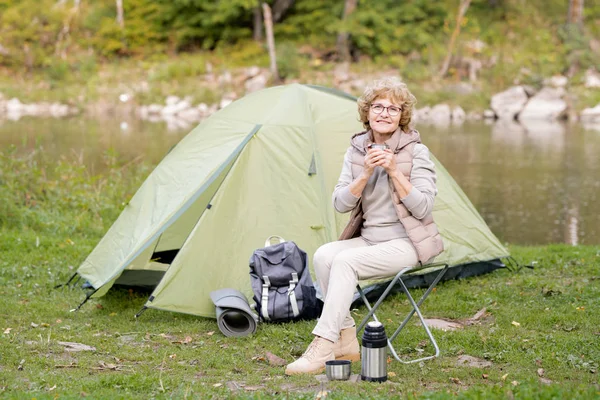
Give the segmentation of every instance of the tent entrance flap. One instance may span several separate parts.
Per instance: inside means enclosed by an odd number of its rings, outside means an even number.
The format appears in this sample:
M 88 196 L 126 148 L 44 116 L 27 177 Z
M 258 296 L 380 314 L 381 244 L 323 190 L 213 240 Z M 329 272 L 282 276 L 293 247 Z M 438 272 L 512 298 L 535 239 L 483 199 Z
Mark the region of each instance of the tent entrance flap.
M 115 281 L 114 286 L 125 288 L 134 288 L 145 291 L 152 291 L 159 283 L 162 279 L 165 273 L 163 270 L 124 270 L 120 277 Z
M 178 253 L 180 249 L 173 249 L 175 250 L 155 251 L 152 255 L 151 260 L 164 264 L 168 264 L 170 265 L 175 258 Z

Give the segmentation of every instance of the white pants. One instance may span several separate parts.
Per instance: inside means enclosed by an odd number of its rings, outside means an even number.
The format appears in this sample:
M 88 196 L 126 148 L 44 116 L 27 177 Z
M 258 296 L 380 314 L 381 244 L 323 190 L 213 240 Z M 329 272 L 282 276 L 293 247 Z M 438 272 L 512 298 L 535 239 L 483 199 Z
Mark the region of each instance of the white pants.
M 349 311 L 358 281 L 363 280 L 388 278 L 396 275 L 403 268 L 413 266 L 418 263 L 417 252 L 409 239 L 397 239 L 377 244 L 371 244 L 361 237 L 328 243 L 317 249 L 314 256 L 313 263 L 318 282 L 324 296 L 324 307 L 320 318 L 312 333 L 334 342 L 338 340 L 341 330 L 356 325 Z

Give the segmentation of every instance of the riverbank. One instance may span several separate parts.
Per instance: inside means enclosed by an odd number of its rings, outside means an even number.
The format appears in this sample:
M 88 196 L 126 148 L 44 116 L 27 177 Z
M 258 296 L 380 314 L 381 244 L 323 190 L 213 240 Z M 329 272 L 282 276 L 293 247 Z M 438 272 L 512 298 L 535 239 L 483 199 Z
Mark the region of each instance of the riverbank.
M 474 81 L 438 78 L 424 67 L 417 73 L 393 67 L 393 63 L 365 61 L 360 63 L 332 63 L 310 58 L 294 57 L 283 64 L 288 72 L 286 78 L 276 83 L 264 63 L 264 57 L 233 56 L 229 61 L 212 54 L 199 54 L 182 55 L 158 62 L 127 60 L 54 74 L 39 71 L 16 76 L 8 71 L 0 70 L 0 118 L 16 120 L 24 116 L 41 116 L 64 117 L 74 115 L 94 117 L 118 116 L 139 118 L 152 121 L 166 121 L 177 127 L 190 127 L 236 99 L 254 91 L 277 84 L 307 83 L 337 88 L 357 96 L 371 80 L 384 76 L 397 76 L 405 80 L 418 99 L 416 119 L 425 122 L 439 123 L 460 122 L 470 119 L 496 118 L 512 120 L 522 111 L 534 119 L 555 120 L 577 120 L 582 117 L 590 123 L 600 121 L 600 74 L 591 68 L 571 79 L 558 75 L 532 80 L 524 70 L 509 83 L 507 79 L 495 80 L 484 79 L 485 75 Z

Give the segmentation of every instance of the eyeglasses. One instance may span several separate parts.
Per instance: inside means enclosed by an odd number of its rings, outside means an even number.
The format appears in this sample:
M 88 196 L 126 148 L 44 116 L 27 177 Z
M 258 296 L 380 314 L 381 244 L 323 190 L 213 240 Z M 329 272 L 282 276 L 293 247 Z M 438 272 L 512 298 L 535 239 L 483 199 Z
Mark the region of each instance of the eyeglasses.
M 371 110 L 376 114 L 381 114 L 384 110 L 388 110 L 387 111 L 390 116 L 397 116 L 401 113 L 402 109 L 402 108 L 395 106 L 390 106 L 386 107 L 380 104 L 371 104 Z

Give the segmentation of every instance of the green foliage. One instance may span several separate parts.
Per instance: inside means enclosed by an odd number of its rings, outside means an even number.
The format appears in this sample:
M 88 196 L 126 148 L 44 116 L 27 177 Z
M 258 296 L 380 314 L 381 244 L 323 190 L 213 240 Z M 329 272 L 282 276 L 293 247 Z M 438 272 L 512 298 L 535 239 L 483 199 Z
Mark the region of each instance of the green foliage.
M 266 67 L 269 61 L 265 43 L 252 40 L 254 14 L 260 4 L 255 0 L 124 0 L 124 27 L 116 22 L 117 11 L 114 0 L 79 1 L 67 0 L 0 0 L 0 65 L 22 74 L 42 71 L 44 91 L 76 80 L 88 82 L 107 61 L 113 63 L 124 58 L 154 62 L 171 59 L 178 54 L 210 50 L 216 57 L 209 59 L 216 70 L 253 64 Z M 332 69 L 322 62 L 336 57 L 336 38 L 340 32 L 350 32 L 349 41 L 354 59 L 362 65 L 375 59 L 378 69 L 389 67 L 397 68 L 403 77 L 411 81 L 426 82 L 435 77 L 446 54 L 449 38 L 454 28 L 459 2 L 455 0 L 431 1 L 359 0 L 356 10 L 342 22 L 344 0 L 296 0 L 274 27 L 280 69 L 283 76 L 297 79 L 308 64 L 320 70 Z M 562 0 L 473 0 L 465 16 L 454 52 L 453 63 L 473 57 L 484 64 L 479 77 L 493 89 L 502 90 L 516 81 L 538 85 L 551 74 L 574 73 L 600 64 L 600 54 L 592 49 L 593 39 L 600 35 L 600 6 L 593 2 L 585 2 L 583 28 L 565 26 L 568 4 Z M 206 62 L 193 63 L 182 57 L 180 66 L 173 61 L 168 66 L 153 68 L 149 79 L 153 81 L 180 80 L 204 73 Z M 465 67 L 450 65 L 449 79 L 465 79 Z M 480 50 L 473 50 L 468 44 L 479 39 L 486 45 Z M 279 0 L 268 0 L 272 6 Z
M 212 49 L 222 42 L 234 42 L 241 39 L 250 37 L 252 32 L 252 10 L 258 3 L 253 0 L 231 0 L 227 1 L 193 0 L 158 0 L 157 3 L 161 4 L 163 11 L 160 16 L 161 22 L 167 29 L 176 49 L 192 49 L 197 48 Z
M 89 176 L 84 165 L 78 162 L 64 158 L 51 168 L 44 167 L 44 150 L 40 148 L 25 156 L 16 156 L 16 146 L 0 153 L 0 195 L 4 200 L 0 205 L 0 227 L 12 229 L 32 229 L 40 233 L 54 234 L 58 231 L 71 235 L 103 232 L 116 217 L 127 198 L 131 197 L 140 177 L 139 172 L 132 176 L 133 170 L 123 174 L 114 154 L 108 153 L 104 155 L 104 163 L 109 172 L 107 176 Z M 142 166 L 141 171 L 148 171 Z
M 413 51 L 420 51 L 435 42 L 444 24 L 447 13 L 446 7 L 443 3 L 424 0 L 419 0 L 408 2 L 400 2 L 389 0 L 373 2 L 362 0 L 358 5 L 356 13 L 351 16 L 349 23 L 352 39 L 362 53 L 370 55 L 399 53 L 407 54 Z
M 186 57 L 184 56 L 179 59 L 177 63 L 166 63 L 157 65 L 150 75 L 150 79 L 154 81 L 161 81 L 180 80 L 189 77 L 193 77 L 204 74 L 206 71 L 206 60 L 202 57 Z
M 303 64 L 302 56 L 298 52 L 297 47 L 293 43 L 285 42 L 277 45 L 277 58 L 278 72 L 282 78 L 297 78 L 301 71 Z

